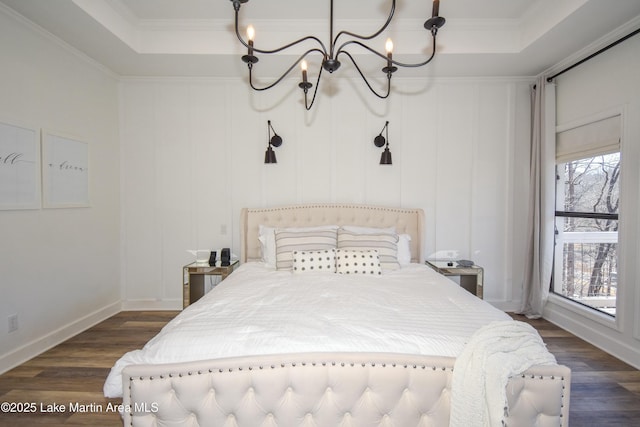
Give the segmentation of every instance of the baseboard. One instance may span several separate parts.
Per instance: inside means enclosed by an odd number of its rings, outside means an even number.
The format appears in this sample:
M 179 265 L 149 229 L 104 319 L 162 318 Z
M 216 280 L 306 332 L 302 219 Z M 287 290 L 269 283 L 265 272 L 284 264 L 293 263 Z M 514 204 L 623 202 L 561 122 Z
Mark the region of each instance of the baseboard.
M 182 299 L 177 299 L 157 300 L 122 300 L 122 311 L 150 311 L 173 310 L 182 310 L 183 306 L 183 302 Z
M 121 302 L 116 302 L 93 312 L 62 327 L 30 342 L 7 354 L 0 356 L 0 374 L 5 372 L 29 360 L 76 335 L 118 313 L 121 311 Z
M 601 323 L 577 314 L 553 302 L 551 297 L 549 301 L 546 305 L 543 314 L 544 319 L 584 340 L 607 353 L 640 370 L 640 351 L 635 345 L 625 342 L 625 337 L 618 331 Z

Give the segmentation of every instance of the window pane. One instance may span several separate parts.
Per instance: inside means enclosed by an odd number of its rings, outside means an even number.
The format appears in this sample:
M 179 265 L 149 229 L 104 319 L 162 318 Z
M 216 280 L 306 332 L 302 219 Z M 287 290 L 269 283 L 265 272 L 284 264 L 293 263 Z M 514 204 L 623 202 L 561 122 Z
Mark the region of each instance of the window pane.
M 618 278 L 617 250 L 618 246 L 618 219 L 580 217 L 580 214 L 618 214 L 619 204 L 620 152 L 612 154 L 602 155 L 569 162 L 558 165 L 556 210 L 577 214 L 567 217 L 559 213 L 556 217 L 556 240 L 553 288 L 554 292 L 608 314 L 615 315 Z
M 558 237 L 556 241 L 556 268 L 554 284 L 554 291 L 561 295 L 610 314 L 615 315 L 618 271 L 617 258 L 617 244 L 618 240 L 617 225 L 618 221 L 612 220 L 600 220 L 577 218 L 557 218 Z
M 620 152 L 568 162 L 564 164 L 564 174 L 561 178 L 564 188 L 560 193 L 564 195 L 563 203 L 558 204 L 557 209 L 572 212 L 618 213 L 619 192 Z

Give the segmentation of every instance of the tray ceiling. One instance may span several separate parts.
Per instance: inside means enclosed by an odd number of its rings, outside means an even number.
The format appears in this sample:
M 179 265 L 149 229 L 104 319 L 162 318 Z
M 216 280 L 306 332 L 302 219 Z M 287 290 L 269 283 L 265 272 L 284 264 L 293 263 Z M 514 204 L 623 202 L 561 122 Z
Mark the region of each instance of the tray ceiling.
M 245 52 L 233 33 L 233 6 L 228 0 L 0 0 L 0 7 L 20 15 L 121 76 L 195 76 L 230 77 L 246 74 L 246 68 L 239 58 Z M 640 24 L 640 0 L 617 0 L 613 2 L 601 0 L 441 0 L 440 13 L 448 21 L 438 34 L 438 56 L 429 66 L 413 70 L 400 70 L 397 76 L 533 76 L 566 59 L 577 55 L 586 47 L 629 32 Z M 251 22 L 256 29 L 256 46 L 271 48 L 309 34 L 328 40 L 329 0 L 252 0 L 242 6 L 240 18 L 242 27 Z M 398 0 L 394 20 L 388 32 L 369 44 L 383 52 L 387 35 L 395 40 L 394 58 L 417 61 L 429 51 L 429 37 L 422 25 L 431 12 L 431 1 Z M 336 27 L 366 33 L 375 31 L 386 18 L 391 0 L 335 0 Z M 279 75 L 302 50 L 293 50 L 287 58 L 263 57 L 256 72 L 264 76 Z M 379 73 L 380 62 L 367 60 L 371 55 L 362 54 L 364 68 Z

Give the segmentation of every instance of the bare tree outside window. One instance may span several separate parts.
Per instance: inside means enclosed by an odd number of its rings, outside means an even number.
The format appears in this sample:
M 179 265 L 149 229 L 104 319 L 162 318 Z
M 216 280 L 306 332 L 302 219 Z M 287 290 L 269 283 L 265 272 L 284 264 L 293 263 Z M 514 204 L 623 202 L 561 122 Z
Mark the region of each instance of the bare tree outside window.
M 571 161 L 558 165 L 557 170 L 556 255 L 553 291 L 561 295 L 611 315 L 615 315 L 617 287 L 618 258 L 617 254 L 620 164 L 620 152 Z

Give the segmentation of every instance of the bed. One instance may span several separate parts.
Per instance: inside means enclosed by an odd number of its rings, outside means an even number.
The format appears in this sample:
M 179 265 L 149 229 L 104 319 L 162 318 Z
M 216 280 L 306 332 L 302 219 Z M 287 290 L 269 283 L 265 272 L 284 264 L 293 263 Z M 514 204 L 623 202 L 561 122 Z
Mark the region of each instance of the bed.
M 516 374 L 476 370 L 478 349 L 469 350 L 473 343 L 496 348 L 512 341 L 496 334 L 480 338 L 479 334 L 520 324 L 424 265 L 423 248 L 424 225 L 423 210 L 371 206 L 318 204 L 241 210 L 241 266 L 212 291 L 183 311 L 142 349 L 127 353 L 115 364 L 105 384 L 106 397 L 122 396 L 124 424 L 139 426 L 469 426 L 478 420 L 473 402 L 505 399 L 498 413 L 490 408 L 484 414 L 500 426 L 568 426 L 571 372 L 567 367 L 558 364 L 542 345 L 538 334 L 520 330 L 512 351 L 525 354 L 518 361 L 523 368 Z M 488 393 L 489 388 L 471 387 L 471 380 L 491 380 L 500 393 Z M 499 359 L 501 364 L 509 365 L 511 359 Z

